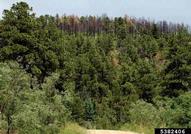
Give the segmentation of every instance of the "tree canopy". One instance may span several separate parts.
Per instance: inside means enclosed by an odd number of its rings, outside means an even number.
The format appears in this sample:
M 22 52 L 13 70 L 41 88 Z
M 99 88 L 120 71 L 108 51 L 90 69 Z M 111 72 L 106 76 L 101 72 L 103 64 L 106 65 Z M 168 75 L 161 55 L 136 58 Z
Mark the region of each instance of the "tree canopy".
M 126 123 L 134 126 L 163 127 L 191 127 L 190 107 L 191 75 L 191 35 L 185 25 L 168 23 L 166 21 L 158 22 L 153 22 L 143 19 L 128 18 L 128 16 L 122 17 L 110 18 L 105 15 L 100 17 L 90 16 L 79 17 L 75 16 L 54 16 L 46 15 L 37 17 L 30 6 L 24 2 L 18 2 L 12 6 L 10 10 L 4 10 L 2 20 L 0 20 L 0 95 L 0 132 L 5 130 L 7 134 L 15 132 L 23 134 L 33 133 L 40 134 L 48 133 L 55 134 L 59 133 L 59 128 L 63 127 L 68 122 L 75 122 L 87 128 L 106 128 L 104 129 L 118 128 Z

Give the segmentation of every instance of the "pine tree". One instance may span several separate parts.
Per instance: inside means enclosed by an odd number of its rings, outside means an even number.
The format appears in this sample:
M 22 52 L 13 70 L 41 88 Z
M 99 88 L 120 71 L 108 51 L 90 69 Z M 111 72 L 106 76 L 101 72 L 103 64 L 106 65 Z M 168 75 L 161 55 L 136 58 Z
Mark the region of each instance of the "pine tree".
M 0 37 L 2 41 L 0 51 L 1 55 L 0 56 L 0 61 L 10 60 L 14 60 L 18 62 L 25 70 L 38 78 L 40 83 L 42 83 L 46 75 L 47 76 L 56 69 L 59 63 L 56 55 L 54 51 L 55 47 L 53 46 L 58 39 L 58 35 L 56 30 L 57 28 L 53 26 L 53 23 L 51 23 L 51 18 L 45 17 L 41 19 L 41 17 L 38 22 L 35 17 L 34 13 L 32 13 L 32 8 L 24 2 L 19 2 L 21 3 L 14 4 L 10 10 L 5 10 L 2 22 L 2 29 L 0 33 Z
M 188 38 L 187 34 L 183 33 L 181 33 L 172 40 L 176 40 L 171 43 L 173 43 L 169 51 L 169 53 L 168 57 L 169 63 L 166 68 L 165 71 L 165 78 L 164 83 L 165 89 L 164 89 L 162 94 L 165 95 L 172 96 L 170 97 L 174 96 L 174 97 L 179 95 L 185 92 L 190 91 L 191 87 L 191 82 L 190 84 L 191 78 L 191 53 L 190 55 L 191 47 L 190 38 Z

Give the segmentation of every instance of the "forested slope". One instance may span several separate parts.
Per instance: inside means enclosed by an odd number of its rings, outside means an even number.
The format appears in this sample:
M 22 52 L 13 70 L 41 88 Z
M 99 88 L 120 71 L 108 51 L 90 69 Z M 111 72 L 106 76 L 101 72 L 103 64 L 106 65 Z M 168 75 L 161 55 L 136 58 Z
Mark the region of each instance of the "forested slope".
M 191 127 L 191 51 L 191 37 L 185 25 L 175 24 L 164 22 L 153 22 L 125 17 L 120 17 L 112 19 L 106 16 L 100 17 L 70 17 L 72 16 L 55 17 L 47 15 L 36 17 L 31 8 L 27 3 L 21 2 L 13 5 L 11 9 L 3 11 L 3 18 L 0 22 L 0 119 L 0 129 L 5 130 L 8 134 L 12 132 L 24 134 L 30 134 L 59 133 L 60 128 L 64 129 L 67 122 L 75 122 L 87 128 L 120 129 L 133 129 L 142 131 L 144 127 L 151 132 L 153 127 Z

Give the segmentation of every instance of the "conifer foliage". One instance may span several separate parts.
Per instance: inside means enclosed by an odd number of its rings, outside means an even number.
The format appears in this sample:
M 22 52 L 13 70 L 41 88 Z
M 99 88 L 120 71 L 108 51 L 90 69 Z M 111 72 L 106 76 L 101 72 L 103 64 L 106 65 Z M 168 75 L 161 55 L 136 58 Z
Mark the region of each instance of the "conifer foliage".
M 126 123 L 133 126 L 162 127 L 191 127 L 191 119 L 190 115 L 191 107 L 190 99 L 191 83 L 191 36 L 185 25 L 175 24 L 164 22 L 152 22 L 142 19 L 129 18 L 128 16 L 122 17 L 110 18 L 105 15 L 101 17 L 87 16 L 81 18 L 74 16 L 51 16 L 47 15 L 36 17 L 31 8 L 26 2 L 20 2 L 13 5 L 10 10 L 4 10 L 2 20 L 0 20 L 0 127 L 0 131 L 7 133 L 32 134 L 30 133 L 41 134 L 47 133 L 54 134 L 67 130 L 59 130 L 68 122 L 75 122 L 87 128 L 95 128 L 116 129 Z M 147 120 L 146 124 L 143 122 Z

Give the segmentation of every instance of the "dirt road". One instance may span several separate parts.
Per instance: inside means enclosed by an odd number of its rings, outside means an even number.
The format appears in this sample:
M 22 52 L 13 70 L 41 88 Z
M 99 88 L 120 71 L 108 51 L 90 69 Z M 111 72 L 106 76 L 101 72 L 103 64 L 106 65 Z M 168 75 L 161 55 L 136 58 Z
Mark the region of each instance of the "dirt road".
M 88 130 L 88 134 L 137 134 L 139 133 L 135 133 L 126 131 L 127 132 L 123 131 L 119 131 L 107 130 Z

